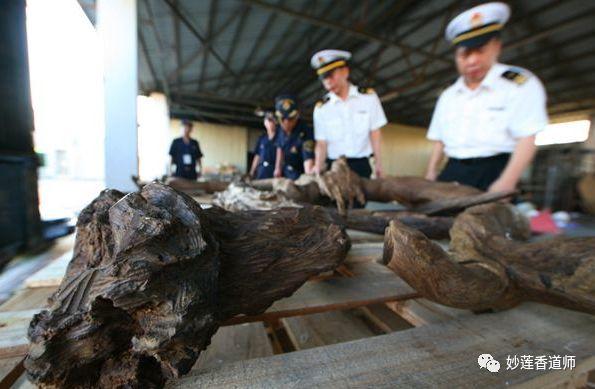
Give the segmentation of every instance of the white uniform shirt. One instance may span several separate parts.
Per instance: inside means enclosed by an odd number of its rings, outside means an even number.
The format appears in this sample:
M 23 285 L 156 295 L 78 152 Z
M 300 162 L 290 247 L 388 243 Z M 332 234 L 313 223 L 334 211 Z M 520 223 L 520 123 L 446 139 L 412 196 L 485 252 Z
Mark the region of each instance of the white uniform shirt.
M 431 140 L 438 140 L 444 143 L 446 156 L 462 159 L 467 158 L 489 157 L 501 153 L 509 153 L 513 151 L 518 139 L 535 134 L 540 131 L 547 125 L 546 96 L 543 85 L 537 77 L 525 69 L 497 63 L 493 65 L 478 88 L 471 90 L 466 86 L 462 77 L 442 93 L 435 108 L 427 136 Z M 507 71 L 516 73 L 508 73 L 512 80 L 502 76 Z
M 323 105 L 318 104 L 314 110 L 314 130 L 315 140 L 327 141 L 327 153 L 329 159 L 336 159 L 343 155 L 349 158 L 357 158 L 368 157 L 373 153 L 370 138 L 370 132 L 379 129 L 388 122 L 378 97 L 373 91 L 366 93 L 360 93 L 355 85 L 350 85 L 347 99 L 343 101 L 334 93 L 327 94 Z

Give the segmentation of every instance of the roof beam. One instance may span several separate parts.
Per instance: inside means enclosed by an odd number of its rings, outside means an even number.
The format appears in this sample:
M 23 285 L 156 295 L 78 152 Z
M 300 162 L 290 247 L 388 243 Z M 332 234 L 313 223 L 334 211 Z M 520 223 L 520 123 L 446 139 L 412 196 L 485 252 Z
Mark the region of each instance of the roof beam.
M 452 64 L 450 66 L 439 70 L 427 77 L 427 79 L 431 79 L 438 80 L 429 85 L 431 86 L 420 91 L 417 93 L 424 93 L 429 89 L 435 88 L 437 84 L 444 83 L 444 76 L 449 77 L 457 75 Z M 411 85 L 407 82 L 398 86 L 396 89 L 401 89 L 401 93 L 403 93 L 407 90 L 413 87 L 419 86 L 419 84 L 415 84 Z M 582 20 L 591 17 L 595 14 L 595 8 L 589 11 L 591 12 L 586 12 L 579 15 L 578 18 Z M 551 28 L 555 28 L 558 26 L 563 26 L 568 29 L 569 25 L 567 22 L 575 20 L 577 16 L 574 16 L 561 22 Z M 402 71 L 388 77 L 389 79 L 393 78 L 398 79 L 406 73 L 406 71 Z M 544 39 L 550 34 L 559 30 L 547 31 L 549 34 L 541 34 L 538 39 Z M 533 40 L 529 41 L 529 40 L 522 39 L 524 45 L 535 42 Z M 503 51 L 507 52 L 510 50 L 508 46 L 504 44 Z M 537 14 L 535 10 L 532 14 Z M 516 48 L 521 47 L 517 45 Z
M 247 59 L 244 62 L 243 67 L 238 76 L 234 79 L 235 83 L 246 79 L 244 73 L 249 67 L 260 48 L 265 39 L 267 34 L 272 26 L 273 26 L 278 15 L 274 13 L 269 15 L 257 38 L 255 39 Z M 281 0 L 280 4 L 282 4 L 284 0 Z
M 521 17 L 517 15 L 509 24 L 509 26 L 516 25 L 524 20 L 524 18 L 530 18 L 550 10 L 563 3 L 562 0 L 556 0 Z M 404 75 L 408 73 L 408 70 L 402 70 L 384 78 L 386 84 L 389 80 L 396 79 L 401 79 Z M 396 57 L 380 66 L 385 67 L 401 62 L 403 60 L 399 54 Z M 450 58 L 451 47 L 439 54 L 439 56 L 446 58 Z M 419 45 L 419 47 L 423 47 L 432 42 L 432 37 Z M 434 78 L 437 73 L 443 73 L 444 68 L 427 77 L 430 78 Z M 446 68 L 454 70 L 452 65 L 453 61 L 449 59 L 448 64 L 451 65 Z M 403 88 L 403 84 L 395 86 L 395 89 Z M 505 44 L 504 51 L 508 50 Z M 409 82 L 403 83 L 408 85 Z
M 377 18 L 373 22 L 374 25 L 378 25 L 387 26 L 384 28 L 390 28 L 391 25 L 397 22 L 399 18 L 395 18 L 394 14 L 402 11 L 412 4 L 414 4 L 412 1 L 408 0 L 395 5 L 390 6 L 389 9 L 382 9 Z M 306 66 L 307 71 L 304 71 L 304 67 L 300 68 L 301 72 L 296 72 L 294 76 L 295 79 L 283 85 L 280 89 L 288 88 L 290 86 L 301 91 L 306 87 L 314 83 L 318 84 L 317 80 L 310 69 Z M 330 36 L 324 32 L 321 35 L 322 38 L 326 38 L 333 41 L 333 44 L 339 47 L 344 47 L 346 38 L 340 31 L 337 31 L 338 36 L 342 38 L 337 42 L 337 36 Z M 301 96 L 304 103 L 308 98 L 316 93 L 320 93 L 318 89 L 313 89 L 310 93 Z M 348 51 L 356 51 L 358 46 L 363 44 L 360 42 L 345 47 Z M 356 70 L 359 64 L 351 59 L 351 65 Z M 389 17 L 393 17 L 393 23 L 385 23 Z M 314 41 L 318 43 L 321 39 L 317 37 Z M 365 44 L 370 44 L 366 40 Z M 310 51 L 306 54 L 311 54 L 311 49 Z M 302 72 L 302 76 L 298 78 L 298 77 Z M 333 2 L 328 4 L 332 6 Z M 323 14 L 327 13 L 326 9 Z
M 207 32 L 207 45 L 210 47 L 212 44 L 212 37 L 214 25 L 215 20 L 217 11 L 217 0 L 210 0 L 209 7 L 209 18 Z M 198 87 L 199 91 L 202 89 L 204 84 L 204 80 L 206 76 L 206 71 L 209 57 L 207 52 L 203 57 L 203 59 L 200 74 L 200 79 Z
M 237 104 L 243 104 L 251 106 L 261 106 L 271 102 L 255 99 L 251 99 L 239 98 L 224 96 L 208 92 L 191 92 L 179 91 L 175 91 L 171 93 L 173 97 L 180 96 L 202 98 L 217 101 L 229 102 Z
M 233 40 L 230 48 L 227 54 L 226 58 L 226 62 L 231 63 L 242 31 L 243 31 L 244 25 L 247 17 L 250 12 L 250 6 L 244 6 L 239 20 L 238 25 L 235 31 Z M 219 89 L 220 82 L 216 88 Z M 234 74 L 234 77 L 237 77 L 237 74 Z
M 235 76 L 235 74 L 228 64 L 229 63 L 225 62 L 209 43 L 207 39 L 196 29 L 192 23 L 180 10 L 180 9 L 173 4 L 173 0 L 163 0 L 170 8 L 173 12 L 187 28 L 202 44 L 224 68 L 226 71 Z
M 311 24 L 345 33 L 361 39 L 386 45 L 398 48 L 405 53 L 415 53 L 424 57 L 443 62 L 448 60 L 437 56 L 422 49 L 417 48 L 373 34 L 367 31 L 348 27 L 341 24 L 324 19 L 312 16 L 284 7 L 270 4 L 261 0 L 243 0 L 244 2 L 267 10 L 273 12 L 281 13 L 291 17 L 296 18 Z
M 306 60 L 303 66 L 296 67 L 296 70 L 292 72 L 290 80 L 281 84 L 272 84 L 260 93 L 261 96 L 268 96 L 281 90 L 289 90 L 288 86 L 295 82 L 295 79 L 307 69 Z M 294 47 L 294 52 L 287 56 L 283 65 L 292 60 L 296 57 L 303 62 L 305 56 L 311 54 L 311 49 L 309 46 L 303 51 L 296 50 L 303 45 L 305 41 L 303 36 L 296 36 L 296 38 L 291 42 L 286 45 L 289 47 Z M 317 29 L 317 33 L 312 40 L 316 42 L 323 42 L 327 39 L 329 34 L 325 31 L 321 31 Z M 334 4 L 330 1 L 322 11 L 321 14 L 325 14 L 331 11 L 334 5 Z M 293 19 L 299 22 L 299 19 Z
M 265 58 L 275 58 L 281 55 L 281 51 L 286 45 L 287 40 L 292 34 L 298 26 L 299 22 L 297 19 L 292 19 L 291 23 L 289 23 L 287 27 L 281 36 L 274 45 L 264 57 Z M 258 74 L 260 74 L 266 67 L 269 63 L 269 61 L 262 61 L 262 62 L 258 69 L 257 73 L 254 73 L 252 79 L 255 80 Z M 308 2 L 304 2 L 302 11 L 305 11 L 310 5 Z M 247 88 L 242 90 L 242 94 L 247 92 Z
M 385 26 L 385 30 L 395 28 L 410 6 L 418 6 L 419 2 L 416 3 L 410 0 L 406 1 L 402 1 L 394 5 L 387 10 L 383 11 L 378 19 L 373 21 L 373 25 L 380 25 Z M 373 56 L 370 57 L 358 62 L 351 60 L 351 66 L 355 69 L 359 68 L 366 69 L 366 64 Z M 371 86 L 375 86 L 379 84 L 386 84 L 388 80 L 380 78 L 376 75 Z M 319 91 L 313 90 L 302 97 L 305 101 Z M 349 50 L 354 51 L 358 49 L 353 46 L 352 45 Z M 378 70 L 379 72 L 384 66 L 379 65 Z M 385 23 L 390 19 L 392 19 L 392 23 Z M 426 23 L 432 19 L 424 19 Z M 380 47 L 389 47 L 385 45 L 380 45 Z M 310 78 L 309 83 L 314 79 Z M 396 13 L 400 16 L 395 17 Z M 398 36 L 396 40 L 401 39 Z M 400 52 L 398 57 L 401 58 Z M 304 86 L 303 82 L 300 86 Z
M 181 48 L 182 44 L 181 43 L 180 21 L 173 13 L 171 14 L 172 18 L 175 38 L 176 62 L 176 69 L 181 67 Z M 180 73 L 177 73 L 177 82 L 180 83 L 181 81 L 180 77 Z M 175 0 L 175 4 L 177 5 L 179 0 Z
M 168 74 L 167 78 L 169 82 L 173 82 L 176 77 L 180 74 L 198 58 L 203 52 L 206 46 L 200 45 L 194 53 L 176 69 Z M 239 17 L 239 13 L 233 13 L 225 20 L 224 20 L 217 30 L 213 34 L 210 38 L 211 42 L 216 39 L 219 35 L 229 27 L 235 19 Z
M 155 20 L 150 1 L 146 1 L 148 2 L 144 2 L 145 10 L 150 21 L 149 25 L 152 31 L 153 31 L 154 37 L 157 43 L 157 47 L 159 62 L 159 77 L 161 81 L 161 85 L 166 96 L 167 101 L 170 102 L 170 94 L 169 85 L 166 78 L 165 73 L 165 57 L 163 43 L 159 34 L 155 26 Z M 139 35 L 141 39 L 141 47 L 143 44 L 146 49 L 146 42 L 141 31 Z
M 155 68 L 149 56 L 148 51 L 147 44 L 140 26 L 139 25 L 138 31 L 139 37 L 139 41 L 141 46 L 141 50 L 146 63 L 149 69 L 151 76 L 153 80 L 153 86 L 156 90 L 160 84 L 160 83 L 156 74 Z

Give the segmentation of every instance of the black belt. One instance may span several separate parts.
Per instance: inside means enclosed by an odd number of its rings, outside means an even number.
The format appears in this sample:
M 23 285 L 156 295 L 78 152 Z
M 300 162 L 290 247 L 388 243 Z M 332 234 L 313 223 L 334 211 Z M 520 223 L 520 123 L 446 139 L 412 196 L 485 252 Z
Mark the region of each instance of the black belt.
M 510 158 L 511 153 L 501 153 L 492 156 L 486 157 L 468 158 L 462 159 L 449 157 L 449 161 L 451 161 L 467 165 L 472 165 L 501 160 L 505 160 Z
M 361 157 L 359 158 L 347 158 L 345 159 L 349 162 L 366 161 L 369 160 L 369 157 Z M 337 159 L 328 159 L 331 163 L 335 161 Z

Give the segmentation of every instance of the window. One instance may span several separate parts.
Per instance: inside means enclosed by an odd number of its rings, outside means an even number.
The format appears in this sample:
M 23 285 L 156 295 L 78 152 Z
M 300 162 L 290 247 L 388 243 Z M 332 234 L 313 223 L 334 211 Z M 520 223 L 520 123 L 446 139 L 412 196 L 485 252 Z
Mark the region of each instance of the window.
M 591 122 L 588 120 L 579 120 L 577 121 L 566 122 L 547 125 L 544 130 L 537 134 L 535 144 L 539 146 L 555 144 L 582 142 L 588 139 Z

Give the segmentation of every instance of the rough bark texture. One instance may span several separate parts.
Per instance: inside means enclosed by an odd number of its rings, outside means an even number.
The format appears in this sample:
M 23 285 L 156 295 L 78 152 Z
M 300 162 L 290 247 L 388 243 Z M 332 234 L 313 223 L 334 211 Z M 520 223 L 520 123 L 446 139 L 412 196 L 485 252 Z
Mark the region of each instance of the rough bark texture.
M 418 230 L 431 239 L 447 239 L 449 236 L 449 231 L 453 224 L 453 217 L 434 217 L 407 211 L 375 212 L 362 209 L 351 210 L 345 215 L 341 215 L 336 211 L 329 209 L 329 211 L 336 223 L 351 229 L 379 234 L 384 234 L 391 220 L 396 220 L 409 227 Z
M 363 179 L 349 169 L 345 158 L 340 158 L 333 162 L 330 170 L 320 175 L 303 175 L 296 181 L 283 178 L 256 180 L 232 184 L 224 182 L 199 182 L 177 178 L 168 178 L 167 183 L 176 189 L 191 195 L 217 192 L 216 199 L 217 204 L 228 210 L 271 209 L 281 206 L 294 206 L 294 204 L 327 205 L 335 204 L 340 214 L 344 215 L 357 204 L 363 205 L 368 201 L 389 202 L 396 201 L 418 214 L 435 215 L 454 215 L 471 206 L 495 201 L 515 195 L 514 191 L 498 193 L 486 193 L 474 188 L 456 183 L 447 183 L 430 181 L 417 177 L 388 177 L 377 179 Z M 140 188 L 144 185 L 135 178 L 135 182 Z M 247 188 L 252 187 L 253 191 Z
M 327 213 L 319 207 L 231 213 L 216 207 L 204 211 L 189 197 L 161 184 L 148 184 L 139 192 L 123 196 L 117 191 L 105 191 L 82 212 L 79 222 L 75 253 L 64 280 L 52 298 L 52 307 L 35 316 L 29 328 L 31 347 L 25 363 L 29 378 L 45 387 L 162 387 L 166 380 L 187 372 L 207 345 L 221 322 L 235 315 L 261 313 L 276 300 L 290 295 L 310 277 L 320 272 L 334 269 L 345 257 L 350 244 L 342 228 L 333 223 Z
M 274 180 L 261 183 L 260 187 L 264 189 L 270 185 L 271 189 L 284 194 L 288 198 L 300 202 L 320 204 L 320 197 L 325 197 L 335 202 L 340 214 L 345 215 L 348 209 L 353 207 L 356 203 L 363 204 L 367 201 L 389 202 L 396 201 L 415 212 L 430 215 L 453 215 L 471 206 L 496 201 L 514 195 L 515 191 L 511 191 L 499 193 L 486 193 L 474 188 L 456 183 L 447 183 L 430 181 L 417 177 L 388 177 L 377 179 L 363 179 L 350 170 L 344 158 L 340 158 L 333 163 L 331 170 L 319 176 L 301 176 L 299 181 L 292 182 L 288 180 Z
M 201 181 L 191 180 L 179 177 L 169 177 L 165 175 L 160 178 L 153 181 L 156 182 L 164 183 L 179 191 L 183 192 L 189 195 L 197 195 L 210 194 L 223 191 L 227 188 L 230 182 L 213 180 L 209 181 Z M 142 182 L 138 176 L 132 176 L 131 179 L 139 189 L 141 189 L 150 182 L 143 181 Z
M 384 261 L 401 277 L 424 296 L 437 302 L 454 307 L 476 310 L 508 308 L 525 299 L 587 312 L 595 313 L 595 237 L 583 238 L 560 237 L 543 241 L 527 243 L 522 240 L 529 237 L 528 224 L 510 206 L 494 203 L 470 208 L 458 216 L 450 232 L 451 238 L 450 252 L 446 252 L 421 233 L 397 222 L 392 222 L 385 236 Z
M 384 212 L 373 212 L 362 209 L 355 209 L 341 214 L 335 209 L 328 207 L 326 209 L 335 223 L 347 228 L 379 234 L 383 234 L 391 219 L 398 220 L 406 225 L 419 230 L 432 239 L 446 239 L 453 222 L 453 217 L 432 217 L 419 213 L 406 211 Z M 259 190 L 241 183 L 233 183 L 224 191 L 216 194 L 213 203 L 230 211 L 261 210 L 271 210 L 283 207 L 312 207 L 307 203 L 297 203 L 279 191 L 267 191 Z M 296 184 L 287 184 L 285 188 L 295 188 Z M 288 180 L 278 181 L 285 184 L 294 182 Z

